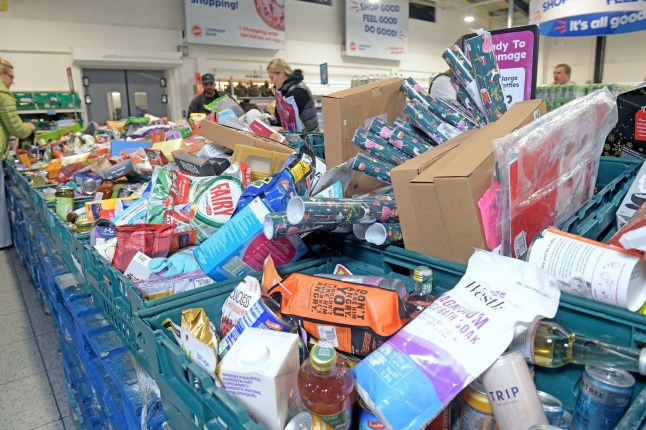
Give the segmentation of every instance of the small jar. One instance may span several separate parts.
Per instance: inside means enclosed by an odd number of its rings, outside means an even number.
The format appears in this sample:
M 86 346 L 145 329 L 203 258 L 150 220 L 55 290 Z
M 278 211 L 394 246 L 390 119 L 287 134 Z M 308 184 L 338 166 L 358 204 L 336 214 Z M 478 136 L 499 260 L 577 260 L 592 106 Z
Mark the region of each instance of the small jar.
M 76 228 L 74 233 L 79 234 L 86 233 L 90 232 L 94 224 L 95 223 L 91 220 L 87 218 L 78 218 L 75 223 Z
M 57 214 L 61 219 L 66 220 L 67 214 L 73 211 L 74 201 L 74 191 L 71 187 L 64 185 L 57 186 L 55 194 L 55 210 Z

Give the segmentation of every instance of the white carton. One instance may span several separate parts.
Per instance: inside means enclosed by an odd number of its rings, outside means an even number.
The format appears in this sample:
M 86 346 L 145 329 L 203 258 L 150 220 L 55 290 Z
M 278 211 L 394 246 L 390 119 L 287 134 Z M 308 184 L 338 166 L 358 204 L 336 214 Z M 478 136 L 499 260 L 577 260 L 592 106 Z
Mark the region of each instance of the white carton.
M 151 260 L 151 258 L 139 251 L 138 251 L 133 258 L 125 270 L 124 275 L 130 280 L 135 283 L 141 282 L 146 280 L 151 277 L 152 272 L 148 266 Z
M 297 385 L 297 378 L 299 367 L 298 338 L 297 334 L 247 327 L 221 362 L 219 376 L 227 392 L 240 401 L 244 407 L 248 409 L 258 422 L 264 425 L 270 430 L 283 430 L 290 419 L 290 414 L 296 413 L 299 407 Z

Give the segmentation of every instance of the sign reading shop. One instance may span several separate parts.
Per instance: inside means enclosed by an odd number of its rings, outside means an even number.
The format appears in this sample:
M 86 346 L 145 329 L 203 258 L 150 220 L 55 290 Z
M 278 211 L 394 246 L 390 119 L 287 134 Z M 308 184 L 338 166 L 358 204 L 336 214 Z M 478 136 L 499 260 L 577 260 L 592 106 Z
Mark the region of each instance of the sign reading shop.
M 539 24 L 541 34 L 545 36 L 562 37 L 585 36 L 597 36 L 627 33 L 646 30 L 646 0 L 530 0 L 529 18 L 530 24 Z
M 406 59 L 408 47 L 408 21 L 409 7 L 408 0 L 382 0 L 376 4 L 365 0 L 346 0 L 346 32 L 345 55 L 352 56 L 394 60 Z

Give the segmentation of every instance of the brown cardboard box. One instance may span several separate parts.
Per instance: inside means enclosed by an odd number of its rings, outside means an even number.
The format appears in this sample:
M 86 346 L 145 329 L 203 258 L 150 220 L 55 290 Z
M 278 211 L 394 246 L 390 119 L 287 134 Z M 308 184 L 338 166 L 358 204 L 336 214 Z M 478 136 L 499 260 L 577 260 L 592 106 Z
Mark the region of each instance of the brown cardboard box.
M 399 217 L 404 236 L 407 249 L 412 249 L 422 252 L 426 251 L 425 242 L 432 241 L 437 234 L 446 236 L 444 229 L 433 226 L 424 221 L 423 217 L 418 218 L 418 214 L 422 215 L 434 210 L 440 211 L 436 199 L 417 198 L 413 191 L 413 187 L 411 183 L 415 178 L 448 153 L 456 148 L 476 131 L 472 130 L 463 133 L 455 138 L 424 153 L 394 168 L 391 172 L 392 183 L 396 197 Z M 432 181 L 426 185 L 433 188 Z
M 415 226 L 403 226 L 404 240 L 406 248 L 458 263 L 466 264 L 475 247 L 487 249 L 478 205 L 478 201 L 491 184 L 494 165 L 493 141 L 510 133 L 546 113 L 545 103 L 541 100 L 531 100 L 516 104 L 496 122 L 465 137 L 461 135 L 439 146 L 456 145 L 453 149 L 447 152 L 433 163 L 426 164 L 426 169 L 413 179 L 409 180 L 410 190 L 402 194 L 400 190 L 405 187 L 400 182 L 395 188 L 395 195 L 398 202 L 398 210 L 403 224 L 414 219 Z M 407 165 L 415 161 L 418 157 L 396 168 L 400 171 L 407 169 Z M 413 199 L 413 206 L 405 203 L 407 192 Z M 415 209 L 415 215 L 410 215 L 411 209 Z M 455 140 L 460 140 L 457 146 Z
M 235 150 L 231 158 L 231 162 L 245 162 L 252 169 L 251 180 L 258 180 L 277 173 L 283 169 L 285 163 L 291 154 L 286 154 L 243 145 L 238 145 Z
M 287 146 L 273 140 L 238 130 L 210 121 L 201 121 L 201 128 L 200 135 L 216 143 L 234 151 L 237 144 L 288 154 L 292 154 L 293 150 Z
M 390 78 L 384 80 L 329 94 L 322 97 L 322 104 L 323 122 L 325 126 L 325 144 L 326 164 L 330 168 L 336 167 L 356 154 L 360 149 L 351 142 L 357 127 L 366 127 L 375 117 L 379 116 L 387 122 L 392 122 L 398 117 L 403 116 L 403 109 L 406 103 L 406 97 L 399 89 L 403 78 Z M 385 185 L 381 182 L 363 175 L 355 175 L 345 194 L 349 196 L 373 190 Z

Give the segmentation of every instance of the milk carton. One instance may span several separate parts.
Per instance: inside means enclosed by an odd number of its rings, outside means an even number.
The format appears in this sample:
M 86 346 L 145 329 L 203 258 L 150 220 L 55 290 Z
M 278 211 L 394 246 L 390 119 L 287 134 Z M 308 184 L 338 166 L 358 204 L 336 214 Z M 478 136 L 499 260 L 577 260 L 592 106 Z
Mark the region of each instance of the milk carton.
M 243 406 L 249 410 L 256 420 L 271 430 L 283 430 L 288 422 L 291 414 L 297 413 L 299 406 L 297 387 L 297 376 L 299 368 L 298 334 L 253 328 L 249 327 L 244 331 L 221 362 L 219 376 L 227 392 L 237 399 Z

